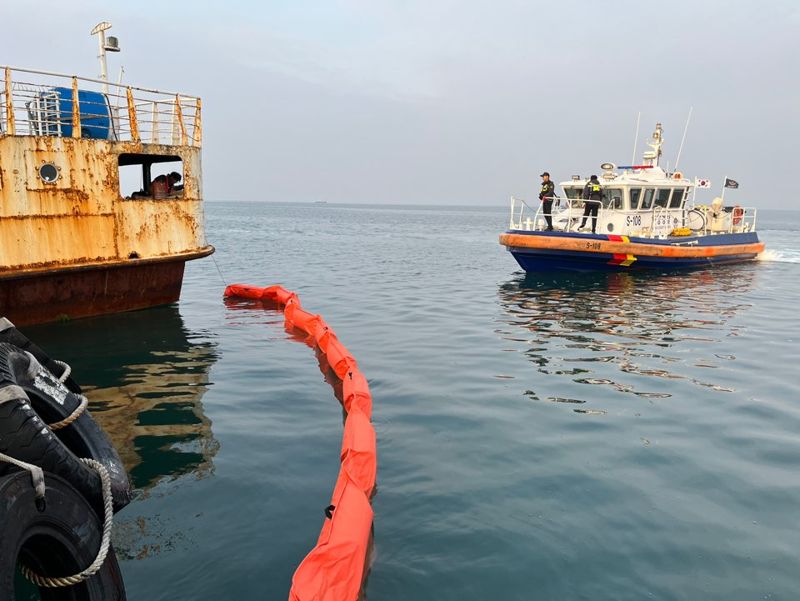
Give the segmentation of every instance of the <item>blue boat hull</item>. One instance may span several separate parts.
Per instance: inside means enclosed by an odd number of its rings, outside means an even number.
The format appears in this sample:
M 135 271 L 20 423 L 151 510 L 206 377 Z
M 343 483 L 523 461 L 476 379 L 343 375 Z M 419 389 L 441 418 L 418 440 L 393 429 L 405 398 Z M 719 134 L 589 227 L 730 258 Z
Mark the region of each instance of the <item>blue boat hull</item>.
M 705 248 L 726 247 L 742 245 L 742 253 L 726 254 L 712 256 L 678 257 L 637 254 L 632 261 L 621 260 L 620 255 L 606 252 L 578 251 L 555 248 L 522 246 L 508 246 L 507 248 L 522 268 L 527 272 L 568 272 L 660 270 L 687 269 L 751 261 L 757 259 L 758 253 L 753 251 L 753 245 L 760 243 L 755 232 L 745 233 L 690 237 L 679 239 L 626 238 L 631 244 L 644 245 L 651 247 L 680 245 L 700 249 Z M 585 240 L 588 246 L 593 240 L 618 242 L 620 237 L 595 234 L 579 234 L 559 232 L 544 232 L 510 231 L 509 234 L 532 236 Z

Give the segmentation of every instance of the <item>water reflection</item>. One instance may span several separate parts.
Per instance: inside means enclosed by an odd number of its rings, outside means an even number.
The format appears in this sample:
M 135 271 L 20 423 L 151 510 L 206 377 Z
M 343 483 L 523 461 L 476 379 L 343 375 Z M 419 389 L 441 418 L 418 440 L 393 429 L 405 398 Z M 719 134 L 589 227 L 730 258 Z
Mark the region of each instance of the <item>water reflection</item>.
M 175 307 L 137 313 L 135 318 L 126 322 L 124 331 L 118 331 L 118 341 L 129 333 L 142 352 L 138 360 L 128 359 L 122 366 L 124 372 L 117 382 L 86 391 L 95 417 L 113 441 L 129 473 L 133 486 L 144 493 L 163 479 L 173 479 L 190 474 L 198 478 L 206 477 L 213 470 L 213 459 L 219 447 L 211 428 L 211 422 L 203 411 L 202 398 L 209 385 L 209 371 L 216 359 L 216 344 L 208 341 L 193 342 L 191 333 L 187 331 Z
M 188 331 L 175 305 L 146 310 L 32 328 L 28 334 L 55 356 L 69 359 L 75 374 L 87 395 L 93 415 L 110 437 L 121 457 L 140 497 L 161 481 L 190 475 L 200 478 L 210 474 L 219 445 L 213 435 L 210 421 L 203 411 L 202 398 L 209 385 L 209 372 L 217 357 L 216 344 L 209 333 Z
M 733 391 L 724 381 L 714 381 L 714 372 L 720 365 L 735 361 L 735 357 L 716 348 L 728 336 L 737 336 L 742 328 L 731 319 L 751 305 L 738 300 L 753 287 L 757 271 L 748 265 L 727 268 L 668 274 L 624 273 L 571 274 L 562 276 L 520 275 L 499 287 L 498 296 L 504 311 L 496 333 L 515 346 L 512 350 L 522 352 L 541 374 L 568 378 L 576 384 L 607 387 L 619 392 L 650 399 L 671 397 L 664 384 L 652 386 L 655 390 L 641 390 L 642 378 L 626 381 L 630 375 L 667 380 L 687 380 L 698 386 L 722 392 Z M 529 389 L 525 394 L 533 400 L 582 404 L 586 399 L 540 394 Z M 576 413 L 595 412 L 581 407 Z

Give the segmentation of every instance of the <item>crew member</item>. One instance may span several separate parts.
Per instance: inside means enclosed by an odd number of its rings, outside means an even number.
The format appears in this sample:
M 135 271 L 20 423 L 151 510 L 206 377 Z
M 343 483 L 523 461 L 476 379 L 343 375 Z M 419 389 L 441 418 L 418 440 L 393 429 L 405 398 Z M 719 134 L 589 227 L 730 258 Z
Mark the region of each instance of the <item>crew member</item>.
M 579 230 L 583 230 L 588 217 L 591 216 L 591 229 L 592 233 L 596 233 L 596 224 L 598 213 L 602 198 L 602 190 L 597 175 L 591 175 L 590 179 L 584 188 L 583 194 L 584 204 L 584 211 Z
M 553 231 L 552 220 L 552 206 L 555 195 L 555 188 L 554 184 L 550 179 L 550 174 L 545 171 L 540 176 L 542 179 L 542 183 L 539 195 L 539 198 L 542 204 L 542 209 L 547 225 L 546 231 Z
M 158 176 L 151 182 L 151 189 L 154 198 L 158 199 L 167 197 L 180 191 L 184 188 L 178 185 L 182 178 L 182 176 L 178 173 L 174 171 L 168 174 Z

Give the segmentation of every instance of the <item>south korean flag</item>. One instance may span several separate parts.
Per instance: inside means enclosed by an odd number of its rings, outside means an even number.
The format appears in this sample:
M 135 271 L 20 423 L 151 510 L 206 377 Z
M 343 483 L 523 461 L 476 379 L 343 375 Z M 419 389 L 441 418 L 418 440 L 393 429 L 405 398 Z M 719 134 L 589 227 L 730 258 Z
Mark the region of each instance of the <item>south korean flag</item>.
M 696 178 L 695 181 L 695 187 L 700 188 L 711 188 L 711 183 L 710 179 L 704 178 Z

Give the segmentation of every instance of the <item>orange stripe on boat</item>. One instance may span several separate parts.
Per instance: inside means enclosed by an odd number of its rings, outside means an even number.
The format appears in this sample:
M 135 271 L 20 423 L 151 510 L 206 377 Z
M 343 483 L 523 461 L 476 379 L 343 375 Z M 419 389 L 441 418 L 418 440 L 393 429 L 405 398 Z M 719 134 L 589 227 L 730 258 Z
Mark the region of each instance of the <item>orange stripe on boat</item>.
M 375 430 L 370 421 L 372 409 L 372 398 L 366 378 L 359 370 L 355 359 L 322 318 L 303 309 L 296 294 L 279 286 L 264 288 L 238 284 L 226 287 L 225 296 L 272 301 L 284 305 L 285 326 L 304 331 L 324 356 L 321 367 L 329 365 L 342 381 L 342 402 L 346 415 L 340 457 L 341 464 L 338 477 L 316 546 L 307 554 L 294 573 L 289 597 L 290 601 L 355 601 L 359 596 L 366 574 L 373 519 L 373 512 L 370 502 L 375 490 L 377 467 L 377 450 Z
M 757 254 L 764 250 L 764 243 L 760 242 L 743 244 L 708 246 L 698 246 L 651 244 L 630 242 L 628 237 L 620 236 L 624 241 L 599 240 L 592 238 L 579 238 L 560 236 L 536 236 L 504 233 L 500 235 L 500 243 L 506 247 L 574 251 L 580 252 L 631 255 L 635 257 L 702 258 L 719 256 Z

